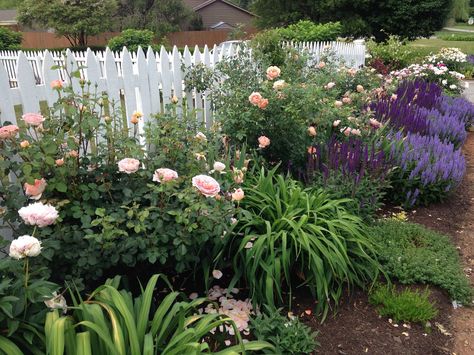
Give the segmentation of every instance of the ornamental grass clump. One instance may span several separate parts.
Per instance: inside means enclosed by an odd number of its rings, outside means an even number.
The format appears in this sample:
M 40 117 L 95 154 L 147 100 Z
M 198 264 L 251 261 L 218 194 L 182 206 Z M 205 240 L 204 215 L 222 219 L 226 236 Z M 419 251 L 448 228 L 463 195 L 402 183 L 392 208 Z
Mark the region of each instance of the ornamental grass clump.
M 399 133 L 392 138 L 399 143 L 392 146 L 392 158 L 398 168 L 394 170 L 392 177 L 393 192 L 392 197 L 395 201 L 403 204 L 407 207 L 412 207 L 418 204 L 426 204 L 443 199 L 451 191 L 458 186 L 462 179 L 466 169 L 465 159 L 460 149 L 456 149 L 454 144 L 442 140 L 436 136 L 423 136 L 417 133 L 409 133 L 404 137 Z
M 268 171 L 262 170 L 252 181 L 248 182 L 245 191 L 246 198 L 241 202 L 242 212 L 236 227 L 234 238 L 228 246 L 229 255 L 233 255 L 234 283 L 243 279 L 248 286 L 252 300 L 258 304 L 276 305 L 286 301 L 291 302 L 291 295 L 297 285 L 306 285 L 317 300 L 316 309 L 325 318 L 329 310 L 331 301 L 337 303 L 344 287 L 357 285 L 363 287 L 377 277 L 379 268 L 373 257 L 373 247 L 366 237 L 362 220 L 345 209 L 346 199 L 334 199 L 321 190 L 306 190 L 296 181 L 275 173 L 275 169 Z M 290 299 L 285 298 L 286 291 L 290 293 Z

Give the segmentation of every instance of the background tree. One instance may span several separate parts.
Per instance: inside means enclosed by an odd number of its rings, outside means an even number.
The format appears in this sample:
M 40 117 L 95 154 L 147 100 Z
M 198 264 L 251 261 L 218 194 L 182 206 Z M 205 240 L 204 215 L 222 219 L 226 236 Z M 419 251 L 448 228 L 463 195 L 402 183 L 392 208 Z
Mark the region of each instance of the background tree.
M 73 47 L 85 47 L 89 36 L 95 35 L 110 29 L 112 22 L 112 16 L 116 12 L 117 6 L 116 0 L 24 0 L 18 8 L 19 14 L 18 18 L 20 23 L 30 25 L 38 25 L 45 28 L 53 28 L 58 35 L 65 36 Z
M 373 35 L 379 40 L 385 39 L 388 35 L 392 34 L 411 39 L 421 36 L 429 36 L 442 27 L 451 7 L 451 0 L 387 0 L 383 1 L 375 0 L 303 0 L 299 1 L 273 0 L 254 0 L 250 9 L 259 16 L 256 22 L 258 26 L 264 28 L 288 25 L 302 19 L 309 19 L 315 22 L 321 22 L 340 21 L 344 28 L 344 34 L 354 36 Z
M 119 6 L 117 21 L 120 29 L 134 28 L 135 29 L 147 29 L 153 31 L 158 39 L 170 32 L 177 31 L 187 28 L 192 23 L 192 27 L 199 27 L 199 20 L 189 7 L 185 5 L 182 0 L 121 0 Z
M 467 21 L 469 17 L 470 13 L 470 0 L 453 0 L 452 4 L 452 8 L 449 17 L 455 20 L 456 21 Z

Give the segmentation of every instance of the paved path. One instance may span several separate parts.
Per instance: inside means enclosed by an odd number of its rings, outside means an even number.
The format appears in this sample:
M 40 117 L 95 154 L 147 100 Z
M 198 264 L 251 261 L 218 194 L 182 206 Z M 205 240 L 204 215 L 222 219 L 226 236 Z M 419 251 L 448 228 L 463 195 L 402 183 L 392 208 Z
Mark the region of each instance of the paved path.
M 450 27 L 444 27 L 443 30 L 459 32 L 474 33 L 474 24 L 473 26 L 473 30 L 463 29 L 454 28 Z

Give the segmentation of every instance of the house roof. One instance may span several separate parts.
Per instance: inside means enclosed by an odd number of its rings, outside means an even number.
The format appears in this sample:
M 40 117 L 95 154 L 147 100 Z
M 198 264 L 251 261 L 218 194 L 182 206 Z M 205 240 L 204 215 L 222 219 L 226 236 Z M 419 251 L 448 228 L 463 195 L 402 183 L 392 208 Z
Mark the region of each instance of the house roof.
M 229 1 L 223 0 L 184 0 L 185 4 L 192 8 L 194 11 L 198 11 L 208 6 L 214 4 L 212 3 L 220 2 L 224 3 L 237 9 L 250 15 L 255 16 L 254 14 L 247 10 Z
M 0 10 L 0 22 L 16 23 L 17 11 L 18 10 Z

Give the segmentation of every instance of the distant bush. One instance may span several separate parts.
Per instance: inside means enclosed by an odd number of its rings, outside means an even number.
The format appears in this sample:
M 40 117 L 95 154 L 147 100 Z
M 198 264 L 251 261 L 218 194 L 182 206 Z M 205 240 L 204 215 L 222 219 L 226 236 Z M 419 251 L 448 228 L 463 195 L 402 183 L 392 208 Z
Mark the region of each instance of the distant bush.
M 474 41 L 474 36 L 467 34 L 466 35 L 462 34 L 446 34 L 442 35 L 438 35 L 437 38 L 442 40 L 451 41 Z
M 10 30 L 10 29 L 0 27 L 0 50 L 17 50 L 21 48 L 22 36 L 22 34 L 18 32 Z
M 113 38 L 109 41 L 108 46 L 112 51 L 121 51 L 125 46 L 129 51 L 136 52 L 140 46 L 143 50 L 147 48 L 153 44 L 154 34 L 151 30 L 142 30 L 128 29 L 123 31 L 120 35 Z
M 324 24 L 319 24 L 306 20 L 302 20 L 284 28 L 279 28 L 278 31 L 283 40 L 294 41 L 333 41 L 337 39 L 337 37 L 341 35 L 342 31 L 342 25 L 338 22 L 331 22 Z

